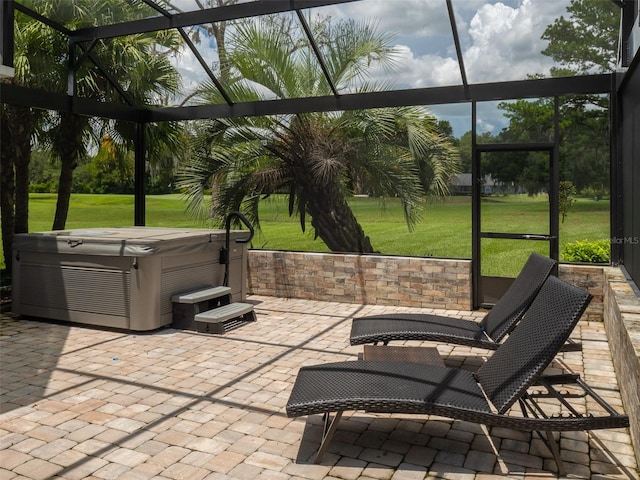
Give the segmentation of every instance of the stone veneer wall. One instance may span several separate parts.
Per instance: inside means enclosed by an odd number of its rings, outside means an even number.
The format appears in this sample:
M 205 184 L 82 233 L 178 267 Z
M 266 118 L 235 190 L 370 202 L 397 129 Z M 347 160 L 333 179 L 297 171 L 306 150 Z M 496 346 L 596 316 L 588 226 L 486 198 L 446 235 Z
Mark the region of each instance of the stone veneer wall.
M 619 268 L 605 268 L 604 311 L 604 323 L 617 377 L 623 381 L 619 381 L 625 412 L 630 416 L 630 431 L 636 459 L 640 465 L 640 301 Z
M 589 292 L 593 297 L 587 309 L 583 315 L 583 318 L 592 321 L 602 321 L 604 308 L 603 306 L 604 292 L 604 266 L 594 265 L 560 264 L 558 270 L 558 277 L 566 281 Z
M 468 310 L 472 309 L 471 276 L 471 261 L 414 257 L 402 257 L 374 255 L 338 254 L 250 250 L 248 264 L 249 277 L 248 288 L 250 293 L 269 296 L 354 303 L 440 308 L 459 310 Z
M 472 310 L 471 271 L 471 261 L 464 259 L 443 259 L 419 257 L 316 253 L 259 250 L 250 250 L 248 258 L 248 289 L 250 293 L 269 296 L 355 303 L 466 310 Z M 594 297 L 585 314 L 589 320 L 602 321 L 604 275 L 602 266 L 560 265 L 559 276 L 565 280 L 589 291 Z

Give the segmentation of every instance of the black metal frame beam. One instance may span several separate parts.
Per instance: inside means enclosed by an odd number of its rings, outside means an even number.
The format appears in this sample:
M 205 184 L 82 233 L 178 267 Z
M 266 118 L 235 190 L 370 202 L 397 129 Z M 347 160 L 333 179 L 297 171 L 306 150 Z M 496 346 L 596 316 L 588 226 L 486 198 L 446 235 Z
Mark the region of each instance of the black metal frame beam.
M 192 52 L 205 72 L 222 96 L 228 105 L 234 105 L 232 100 L 221 83 L 206 62 L 198 50 L 182 27 L 179 27 L 178 30 L 184 41 Z
M 587 76 L 516 81 L 469 85 L 468 92 L 461 86 L 427 88 L 351 94 L 345 94 L 338 97 L 329 96 L 244 102 L 228 105 L 223 104 L 194 106 L 138 109 L 121 104 L 109 104 L 93 100 L 77 98 L 75 108 L 71 108 L 70 98 L 65 95 L 50 93 L 34 89 L 5 84 L 0 84 L 3 101 L 7 103 L 61 111 L 70 111 L 85 115 L 134 121 L 153 122 L 223 118 L 329 111 L 337 111 L 415 105 L 434 105 L 460 103 L 472 101 L 492 101 L 525 98 L 537 98 L 569 95 L 610 93 L 612 86 L 611 73 Z
M 634 2 L 625 2 L 621 0 L 610 0 L 614 3 L 623 11 L 622 18 L 620 26 L 618 52 L 618 60 L 621 67 L 627 67 L 629 63 L 629 36 L 632 30 L 634 23 L 633 15 L 628 14 L 635 8 Z
M 48 18 L 43 16 L 31 9 L 19 3 L 13 2 L 16 10 L 21 12 L 56 30 L 65 35 L 70 36 L 72 33 L 72 31 L 60 24 Z
M 71 112 L 81 115 L 136 122 L 145 122 L 145 110 L 122 104 L 109 103 L 80 97 L 73 97 L 66 94 L 54 93 L 41 90 L 4 83 L 0 83 L 0 96 L 2 103 L 63 112 Z
M 460 42 L 459 35 L 457 28 L 457 24 L 453 7 L 451 0 L 446 0 L 447 8 L 455 46 L 462 82 L 465 89 L 468 89 L 468 82 L 466 74 Z
M 624 190 L 623 165 L 623 148 L 622 141 L 623 137 L 622 122 L 622 105 L 617 85 L 622 74 L 621 73 L 612 79 L 613 86 L 610 98 L 609 110 L 610 134 L 610 199 L 610 230 L 612 238 L 624 238 L 623 194 Z M 624 261 L 624 244 L 611 241 L 611 261 L 614 265 L 618 265 Z
M 190 120 L 218 118 L 235 118 L 239 117 L 314 112 L 354 110 L 413 105 L 432 105 L 462 103 L 472 101 L 493 101 L 526 98 L 552 97 L 556 95 L 572 95 L 609 93 L 611 88 L 611 74 L 529 80 L 468 85 L 467 89 L 462 86 L 441 87 L 349 94 L 344 94 L 338 97 L 327 96 L 245 102 L 239 102 L 233 105 L 205 105 L 174 108 L 149 108 L 149 121 Z
M 204 59 L 185 31 L 183 27 L 178 27 L 177 29 L 182 38 L 194 55 L 207 75 L 214 84 L 225 100 L 230 106 L 233 102 L 217 77 L 213 72 Z M 145 4 L 146 4 L 166 17 L 171 18 L 172 14 L 151 0 L 143 0 Z
M 14 0 L 3 0 L 0 4 L 0 55 L 2 58 L 2 64 L 12 67 L 14 59 Z
M 477 150 L 477 101 L 471 102 L 471 142 L 472 162 L 471 160 L 472 188 L 471 223 L 472 251 L 472 266 L 471 270 L 472 278 L 472 293 L 471 291 L 473 308 L 480 303 L 480 294 L 478 293 L 480 288 L 480 269 L 475 265 L 479 265 L 481 252 L 480 245 L 481 218 L 480 213 L 481 190 L 480 173 L 480 167 L 479 154 Z
M 92 62 L 100 71 L 108 81 L 116 90 L 127 103 L 128 105 L 133 106 L 136 104 L 132 96 L 122 88 L 122 87 L 117 81 L 107 70 L 102 64 L 99 60 L 91 51 L 93 44 L 85 51 L 81 43 L 77 45 L 85 52 Z M 76 71 L 80 64 L 80 60 L 73 66 Z
M 164 16 L 150 18 L 110 25 L 89 28 L 79 29 L 71 33 L 71 37 L 76 41 L 86 41 L 96 39 L 105 39 L 120 36 L 144 33 L 208 23 L 212 23 L 286 12 L 295 10 L 320 7 L 351 2 L 359 0 L 271 0 L 259 2 L 251 2 L 180 13 L 168 17 Z
M 550 172 L 550 185 L 549 194 L 551 207 L 550 228 L 550 234 L 552 238 L 550 242 L 550 253 L 552 258 L 558 261 L 560 260 L 560 245 L 559 241 L 560 221 L 560 200 L 559 196 L 560 172 L 560 145 L 561 141 L 560 134 L 560 99 L 558 94 L 554 98 L 554 124 L 553 128 L 554 140 L 554 147 L 552 153 Z
M 300 10 L 296 10 L 296 13 L 306 35 L 309 42 L 319 63 L 325 77 L 335 97 L 341 96 L 340 95 L 332 79 L 321 52 L 314 38 L 310 28 L 304 16 Z
M 142 123 L 135 124 L 136 131 L 134 169 L 134 226 L 145 226 L 146 222 L 146 131 L 146 124 Z

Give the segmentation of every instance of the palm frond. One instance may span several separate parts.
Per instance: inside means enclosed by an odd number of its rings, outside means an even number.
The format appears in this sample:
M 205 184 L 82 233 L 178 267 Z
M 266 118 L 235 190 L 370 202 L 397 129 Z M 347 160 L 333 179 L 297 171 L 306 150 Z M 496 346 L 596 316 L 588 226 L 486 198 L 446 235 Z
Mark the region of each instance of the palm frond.
M 384 69 L 390 70 L 394 68 L 398 54 L 397 50 L 391 46 L 393 35 L 382 34 L 373 22 L 366 20 L 356 21 L 350 20 L 338 23 L 328 34 L 332 40 L 325 45 L 324 51 L 331 77 L 340 88 L 348 88 L 353 85 L 355 80 L 365 80 L 370 72 L 372 64 L 378 64 Z

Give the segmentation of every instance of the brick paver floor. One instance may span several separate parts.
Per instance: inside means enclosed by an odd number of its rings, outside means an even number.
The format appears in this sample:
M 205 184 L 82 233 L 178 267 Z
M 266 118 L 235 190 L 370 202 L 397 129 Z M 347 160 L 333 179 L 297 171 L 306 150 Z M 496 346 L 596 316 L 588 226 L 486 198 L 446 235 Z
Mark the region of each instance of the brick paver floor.
M 321 465 L 310 462 L 319 443 L 321 417 L 286 418 L 284 408 L 299 366 L 355 358 L 362 348 L 347 344 L 352 316 L 383 312 L 424 310 L 296 300 L 254 296 L 258 321 L 219 336 L 169 329 L 148 333 L 130 333 L 63 324 L 2 317 L 1 348 L 0 479 L 18 478 L 41 479 L 289 479 L 423 479 L 554 478 L 555 464 L 541 441 L 529 434 L 436 417 L 370 414 L 362 411 L 346 414 Z M 619 429 L 562 434 L 561 453 L 572 478 L 610 479 L 640 479 L 627 430 Z M 602 324 L 581 322 L 573 335 L 583 341 L 583 352 L 562 353 L 554 367 L 577 371 L 618 409 L 622 406 Z M 466 347 L 439 345 L 438 349 L 447 364 L 476 369 L 489 352 Z M 481 312 L 446 312 L 468 318 L 480 318 Z

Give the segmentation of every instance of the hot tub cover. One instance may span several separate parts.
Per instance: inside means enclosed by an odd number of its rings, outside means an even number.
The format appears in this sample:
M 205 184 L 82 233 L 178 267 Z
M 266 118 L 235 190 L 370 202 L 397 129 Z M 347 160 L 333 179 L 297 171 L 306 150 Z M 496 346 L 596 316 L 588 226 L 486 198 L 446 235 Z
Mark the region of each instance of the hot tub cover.
M 93 228 L 17 234 L 14 238 L 13 249 L 19 252 L 23 251 L 90 255 L 123 256 L 139 257 L 153 255 L 177 255 L 209 251 L 216 244 L 225 238 L 226 230 L 195 229 L 183 228 L 184 229 L 152 227 L 112 227 L 107 228 Z M 247 235 L 246 231 L 235 230 L 230 232 L 230 240 L 240 239 Z

